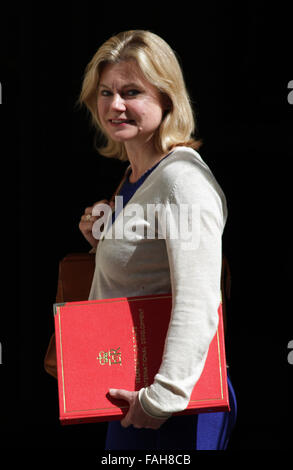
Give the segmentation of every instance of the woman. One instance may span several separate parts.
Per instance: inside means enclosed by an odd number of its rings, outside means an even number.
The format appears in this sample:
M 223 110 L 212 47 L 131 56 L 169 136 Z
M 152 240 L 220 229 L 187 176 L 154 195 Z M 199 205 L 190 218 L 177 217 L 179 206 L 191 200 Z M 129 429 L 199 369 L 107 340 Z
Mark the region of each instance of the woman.
M 87 208 L 80 222 L 80 229 L 96 252 L 96 267 L 89 299 L 96 299 L 172 292 L 173 306 L 162 363 L 153 383 L 137 392 L 130 390 L 110 390 L 111 396 L 129 401 L 129 411 L 122 421 L 109 423 L 106 447 L 110 449 L 175 449 L 226 448 L 229 432 L 234 415 L 230 413 L 215 413 L 196 416 L 171 416 L 186 407 L 192 390 L 202 371 L 209 345 L 217 329 L 218 317 L 217 311 L 220 300 L 221 253 L 221 239 L 227 215 L 225 196 L 208 167 L 197 152 L 200 142 L 194 138 L 195 124 L 181 69 L 173 51 L 163 39 L 148 31 L 135 30 L 121 33 L 111 38 L 100 47 L 87 66 L 79 102 L 85 105 L 91 113 L 93 124 L 106 137 L 107 145 L 98 151 L 105 156 L 128 160 L 130 164 L 128 175 L 119 193 L 123 198 L 123 208 L 130 200 L 144 209 L 136 217 L 136 228 L 149 226 L 146 215 L 151 203 L 169 210 L 169 224 L 176 220 L 176 211 L 187 204 L 198 208 L 197 216 L 188 220 L 192 227 L 191 241 L 180 235 L 176 237 L 170 235 L 170 225 L 162 238 L 159 229 L 154 229 L 152 236 L 135 236 L 128 231 L 123 231 L 123 237 L 111 237 L 98 241 L 91 231 L 97 218 L 92 214 L 94 206 Z M 114 211 L 112 221 L 113 231 L 123 214 Z

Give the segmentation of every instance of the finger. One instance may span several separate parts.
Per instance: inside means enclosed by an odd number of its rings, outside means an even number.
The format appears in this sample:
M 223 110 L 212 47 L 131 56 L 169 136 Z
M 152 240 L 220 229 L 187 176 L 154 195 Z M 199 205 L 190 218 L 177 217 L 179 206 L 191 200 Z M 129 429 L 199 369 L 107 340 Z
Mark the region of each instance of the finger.
M 120 389 L 109 389 L 109 393 L 113 398 L 122 399 L 128 401 L 128 402 L 130 406 L 129 396 L 129 392 L 125 390 Z M 132 423 L 131 424 L 130 412 L 128 411 L 126 415 L 120 422 L 121 426 L 125 428 L 129 427 Z
M 131 418 L 128 419 L 126 414 L 126 417 L 120 421 L 121 426 L 125 428 L 130 427 L 128 426 L 133 425 L 134 428 L 138 429 L 142 429 L 144 427 L 141 425 L 133 424 L 132 420 L 131 419 Z M 149 427 L 149 429 L 153 429 L 151 428 Z
M 101 205 L 109 205 L 109 201 L 106 199 L 102 199 L 104 200 L 101 200 L 97 202 L 94 203 L 91 208 L 91 210 L 92 212 L 94 208 Z
M 91 214 L 92 212 L 92 210 L 93 206 L 85 208 L 84 214 L 87 215 L 87 214 Z
M 124 418 L 120 421 L 121 426 L 125 428 L 129 427 L 132 423 L 130 416 L 130 415 L 129 411 Z
M 109 393 L 113 398 L 122 399 L 128 401 L 130 404 L 132 400 L 132 392 L 126 390 L 120 389 L 109 389 Z
M 81 222 L 88 223 L 92 224 L 94 221 L 98 219 L 98 217 L 97 216 L 93 216 L 90 214 L 85 214 L 87 215 L 82 215 L 81 218 Z
M 84 213 L 85 215 L 90 214 L 91 214 L 94 206 L 100 204 L 105 204 L 109 203 L 107 199 L 103 199 L 103 200 L 98 201 L 93 204 L 92 206 L 86 207 Z

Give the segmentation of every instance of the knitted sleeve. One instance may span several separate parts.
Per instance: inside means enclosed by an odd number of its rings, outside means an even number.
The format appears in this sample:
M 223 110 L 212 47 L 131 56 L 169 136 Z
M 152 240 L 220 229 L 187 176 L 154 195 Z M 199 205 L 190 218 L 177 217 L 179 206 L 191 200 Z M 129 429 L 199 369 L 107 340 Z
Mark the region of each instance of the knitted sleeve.
M 173 302 L 170 322 L 166 338 L 162 362 L 159 370 L 154 379 L 153 384 L 140 390 L 139 395 L 140 402 L 145 412 L 155 417 L 167 417 L 176 412 L 181 411 L 187 407 L 193 389 L 202 372 L 210 343 L 216 331 L 218 323 L 218 308 L 220 300 L 220 285 L 222 248 L 221 239 L 225 221 L 223 199 L 202 171 L 186 172 L 178 177 L 170 193 L 166 206 L 170 216 L 167 223 L 166 244 L 169 262 Z M 178 211 L 186 214 L 187 207 L 189 211 L 189 224 L 183 226 L 184 216 L 178 218 Z M 176 230 L 176 224 L 180 229 L 178 237 L 172 230 Z

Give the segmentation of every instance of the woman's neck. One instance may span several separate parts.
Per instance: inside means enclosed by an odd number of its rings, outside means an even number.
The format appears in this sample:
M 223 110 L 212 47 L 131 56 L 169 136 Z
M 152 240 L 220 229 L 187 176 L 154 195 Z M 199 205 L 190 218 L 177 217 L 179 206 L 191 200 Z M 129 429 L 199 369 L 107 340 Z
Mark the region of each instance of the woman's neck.
M 131 183 L 135 183 L 145 172 L 151 168 L 163 158 L 164 158 L 165 154 L 157 151 L 153 147 L 141 147 L 137 148 L 133 147 L 132 148 L 126 144 L 126 148 L 128 159 L 130 163 L 132 171 L 130 175 L 129 180 Z

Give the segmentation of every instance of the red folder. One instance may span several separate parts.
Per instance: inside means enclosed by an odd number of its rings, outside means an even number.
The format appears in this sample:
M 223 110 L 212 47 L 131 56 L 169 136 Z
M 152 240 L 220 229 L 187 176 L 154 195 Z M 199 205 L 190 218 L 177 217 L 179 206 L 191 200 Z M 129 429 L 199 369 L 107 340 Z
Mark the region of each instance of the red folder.
M 160 366 L 172 305 L 172 298 L 170 294 L 162 294 L 134 297 L 54 304 L 60 421 L 63 424 L 120 420 L 128 411 L 128 402 L 110 397 L 108 393 L 109 388 L 132 390 L 138 390 L 151 384 Z M 210 345 L 204 369 L 193 390 L 189 404 L 185 410 L 176 414 L 186 414 L 229 410 L 224 336 L 221 303 L 218 310 L 219 316 L 219 323 L 217 331 Z

